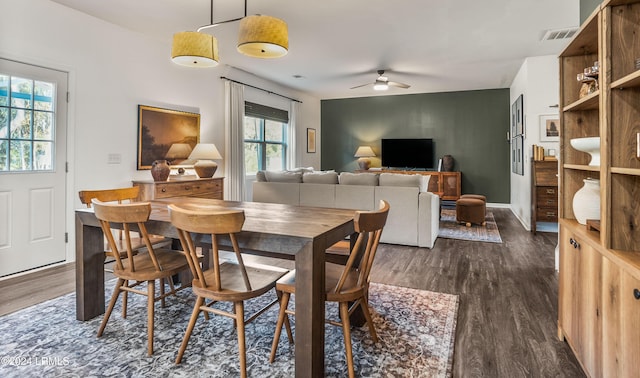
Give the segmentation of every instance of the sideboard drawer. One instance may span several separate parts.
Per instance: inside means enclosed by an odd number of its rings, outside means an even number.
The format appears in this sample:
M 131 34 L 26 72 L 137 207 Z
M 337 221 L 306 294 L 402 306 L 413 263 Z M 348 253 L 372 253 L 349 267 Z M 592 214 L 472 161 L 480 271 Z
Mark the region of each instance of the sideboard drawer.
M 221 191 L 221 182 L 217 181 L 210 181 L 204 182 L 192 181 L 181 183 L 172 183 L 166 182 L 160 183 L 156 183 L 155 190 L 155 199 L 180 196 L 198 196 Z
M 223 199 L 223 178 L 216 178 L 191 180 L 185 181 L 167 181 L 163 182 L 133 181 L 134 186 L 139 186 L 141 189 L 138 201 L 146 201 L 165 198 L 184 196 L 191 197 L 198 197 L 216 199 Z

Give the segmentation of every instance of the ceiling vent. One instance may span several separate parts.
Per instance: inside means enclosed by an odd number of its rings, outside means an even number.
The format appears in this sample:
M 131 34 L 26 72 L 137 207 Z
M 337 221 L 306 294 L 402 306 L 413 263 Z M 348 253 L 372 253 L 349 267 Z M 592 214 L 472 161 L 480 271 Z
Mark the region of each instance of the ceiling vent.
M 564 29 L 550 30 L 546 31 L 543 37 L 542 36 L 542 41 L 568 39 L 573 37 L 580 28 L 567 28 L 569 29 Z

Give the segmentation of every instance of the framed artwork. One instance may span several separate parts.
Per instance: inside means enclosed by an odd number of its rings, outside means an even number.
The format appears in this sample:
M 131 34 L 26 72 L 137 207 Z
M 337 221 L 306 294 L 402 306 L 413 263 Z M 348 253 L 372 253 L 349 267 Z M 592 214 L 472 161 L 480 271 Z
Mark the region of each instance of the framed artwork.
M 523 100 L 523 96 L 522 94 L 516 99 L 515 104 L 516 126 L 515 134 L 514 135 L 516 136 L 525 134 L 524 121 L 524 116 L 523 111 L 524 113 Z
M 311 128 L 307 128 L 307 153 L 316 153 L 316 129 Z
M 524 175 L 524 166 L 523 143 L 524 136 L 520 135 L 513 138 L 511 142 L 511 158 L 512 172 L 520 175 Z
M 517 105 L 516 107 L 517 102 L 514 102 L 511 107 L 511 134 L 510 132 L 511 137 L 515 137 L 517 134 L 516 135 L 517 127 Z
M 167 154 L 173 144 L 189 145 L 192 150 L 199 140 L 200 114 L 140 105 L 138 107 L 138 143 L 137 170 L 151 169 L 153 161 L 167 159 Z
M 559 121 L 559 116 L 555 114 L 553 115 L 539 115 L 540 142 L 559 142 L 559 130 L 560 126 Z

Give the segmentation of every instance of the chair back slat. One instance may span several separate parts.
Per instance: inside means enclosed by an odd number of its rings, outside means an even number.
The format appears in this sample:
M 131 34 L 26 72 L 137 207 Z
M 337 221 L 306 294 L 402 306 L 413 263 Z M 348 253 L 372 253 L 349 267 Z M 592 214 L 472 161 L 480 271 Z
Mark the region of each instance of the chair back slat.
M 94 197 L 102 202 L 116 202 L 121 203 L 126 201 L 133 202 L 138 197 L 140 188 L 136 186 L 134 187 L 129 187 L 112 189 L 98 190 L 87 190 L 79 191 L 79 197 L 81 202 L 91 208 L 91 201 Z
M 110 231 L 112 223 L 121 225 L 124 231 L 127 259 L 127 265 L 123 264 L 122 259 L 119 253 L 113 253 L 118 268 L 127 271 L 135 272 L 135 267 L 131 239 L 131 226 L 135 225 L 147 248 L 151 260 L 156 270 L 161 272 L 162 268 L 157 259 L 146 228 L 145 223 L 149 218 L 151 211 L 151 206 L 149 202 L 120 204 L 121 203 L 105 203 L 93 197 L 92 203 L 96 217 L 100 220 L 103 231 L 112 250 L 118 250 L 117 245 Z
M 217 209 L 190 209 L 171 204 L 169 206 L 170 220 L 183 236 L 181 240 L 184 249 L 193 261 L 194 276 L 198 278 L 203 286 L 209 286 L 218 291 L 223 290 L 220 272 L 220 263 L 217 235 L 228 234 L 232 242 L 233 247 L 247 290 L 252 290 L 235 235 L 241 231 L 245 220 L 244 210 L 227 210 L 221 211 Z M 210 234 L 211 238 L 213 258 L 214 282 L 207 282 L 200 266 L 197 262 L 196 248 L 191 234 Z
M 358 211 L 354 217 L 354 227 L 358 235 L 357 239 L 347 261 L 340 278 L 333 291 L 337 294 L 341 292 L 350 273 L 354 269 L 358 271 L 358 278 L 357 285 L 359 286 L 367 284 L 381 235 L 386 222 L 389 210 L 389 205 L 386 201 L 380 200 L 379 210 L 373 211 Z M 364 250 L 361 252 L 363 245 L 365 245 Z

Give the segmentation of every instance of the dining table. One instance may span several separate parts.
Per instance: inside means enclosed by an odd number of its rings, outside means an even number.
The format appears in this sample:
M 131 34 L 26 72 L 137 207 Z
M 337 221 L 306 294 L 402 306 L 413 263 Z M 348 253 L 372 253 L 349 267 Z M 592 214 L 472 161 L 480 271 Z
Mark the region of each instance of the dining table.
M 165 199 L 150 201 L 152 209 L 149 220 L 144 224 L 149 233 L 175 239 L 179 237 L 169 218 L 168 205 L 173 204 L 213 211 L 240 210 L 245 211 L 245 222 L 237 240 L 242 251 L 273 257 L 294 259 L 296 272 L 296 294 L 295 309 L 296 321 L 295 344 L 295 377 L 324 377 L 325 277 L 325 250 L 337 242 L 354 235 L 354 210 L 297 206 L 280 204 L 230 201 L 190 197 L 174 197 Z M 76 253 L 76 316 L 78 320 L 88 320 L 105 313 L 103 232 L 91 208 L 82 208 L 75 211 Z M 219 240 L 220 247 L 232 247 L 228 239 Z M 199 242 L 210 242 L 210 236 L 199 235 Z

